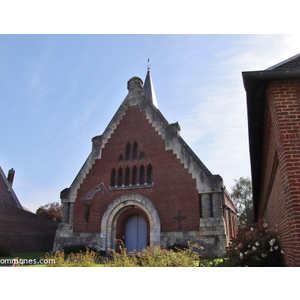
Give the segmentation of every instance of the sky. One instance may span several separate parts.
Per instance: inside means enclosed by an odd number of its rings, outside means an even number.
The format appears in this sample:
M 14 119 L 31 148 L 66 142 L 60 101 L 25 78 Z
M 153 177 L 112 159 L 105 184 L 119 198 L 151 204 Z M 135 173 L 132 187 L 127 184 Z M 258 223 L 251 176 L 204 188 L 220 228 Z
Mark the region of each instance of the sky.
M 295 35 L 201 34 L 185 35 L 173 34 L 141 34 L 43 35 L 0 35 L 0 99 L 1 103 L 0 134 L 1 145 L 0 152 L 0 165 L 6 175 L 11 167 L 16 170 L 13 187 L 22 205 L 34 212 L 40 206 L 52 202 L 60 201 L 60 191 L 70 186 L 91 151 L 92 145 L 91 140 L 94 136 L 102 134 L 127 94 L 127 81 L 136 75 L 144 81 L 147 70 L 148 58 L 150 58 L 150 69 L 159 108 L 169 123 L 180 122 L 182 137 L 211 172 L 222 176 L 226 188 L 230 192 L 235 180 L 241 177 L 251 177 L 249 155 L 246 103 L 246 94 L 243 86 L 242 71 L 263 70 L 300 52 L 300 36 Z

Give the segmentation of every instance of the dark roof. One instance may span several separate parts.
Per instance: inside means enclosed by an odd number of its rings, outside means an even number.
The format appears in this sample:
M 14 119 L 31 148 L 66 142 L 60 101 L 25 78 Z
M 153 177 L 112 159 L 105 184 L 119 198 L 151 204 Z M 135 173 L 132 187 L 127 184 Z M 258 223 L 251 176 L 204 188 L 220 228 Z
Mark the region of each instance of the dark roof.
M 250 157 L 252 177 L 254 212 L 256 218 L 258 214 L 258 205 L 260 189 L 262 169 L 262 161 L 264 122 L 265 122 L 264 117 L 267 84 L 272 80 L 296 78 L 300 78 L 300 54 L 298 54 L 282 62 L 262 71 L 242 72 L 243 80 L 247 98 L 248 128 Z
M 271 67 L 266 70 L 279 70 L 296 69 L 300 69 L 300 53 L 286 60 Z
M 5 175 L 0 165 L 0 203 L 3 203 L 15 206 L 16 207 L 22 209 L 22 206 L 17 197 L 12 187 L 12 182 L 9 182 L 8 178 Z

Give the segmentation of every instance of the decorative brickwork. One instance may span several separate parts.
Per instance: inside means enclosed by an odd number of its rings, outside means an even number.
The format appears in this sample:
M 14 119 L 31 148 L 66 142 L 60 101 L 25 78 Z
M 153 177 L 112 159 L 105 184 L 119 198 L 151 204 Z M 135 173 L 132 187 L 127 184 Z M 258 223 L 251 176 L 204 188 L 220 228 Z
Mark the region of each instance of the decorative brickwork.
M 102 250 L 115 247 L 115 239 L 124 238 L 126 247 L 126 238 L 124 232 L 125 223 L 130 214 L 142 216 L 147 223 L 147 244 L 152 245 L 164 245 L 165 241 L 162 236 L 168 237 L 166 243 L 173 243 L 178 235 L 184 236 L 185 245 L 191 237 L 199 243 L 208 245 L 209 250 L 217 255 L 224 253 L 226 244 L 226 231 L 224 226 L 225 203 L 222 197 L 223 182 L 219 175 L 212 175 L 179 135 L 180 129 L 178 123 L 170 124 L 166 121 L 160 112 L 144 94 L 142 88 L 142 81 L 134 76 L 128 83 L 129 92 L 116 114 L 102 135 L 94 138 L 92 151 L 70 188 L 63 191 L 61 197 L 64 208 L 63 222 L 73 225 L 60 225 L 55 239 L 54 250 L 60 249 L 64 244 L 72 244 L 82 242 L 87 236 L 85 243 L 95 246 Z M 207 218 L 218 218 L 221 228 L 210 230 L 208 225 L 202 228 L 200 218 L 201 208 L 204 214 L 203 225 Z M 91 200 L 82 201 L 82 197 L 94 189 L 102 181 L 108 189 L 105 193 L 96 193 Z M 90 205 L 88 222 L 85 218 L 85 208 Z M 219 242 L 207 242 L 213 235 Z M 207 207 L 206 198 L 211 206 Z

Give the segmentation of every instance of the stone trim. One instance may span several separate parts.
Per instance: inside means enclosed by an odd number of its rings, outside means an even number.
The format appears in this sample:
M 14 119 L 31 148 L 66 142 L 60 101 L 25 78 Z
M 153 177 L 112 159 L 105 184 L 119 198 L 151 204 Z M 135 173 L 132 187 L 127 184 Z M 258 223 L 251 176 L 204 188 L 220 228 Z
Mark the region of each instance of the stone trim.
M 143 196 L 139 194 L 128 194 L 120 197 L 114 200 L 107 208 L 103 215 L 101 223 L 100 246 L 102 250 L 114 249 L 115 245 L 117 223 L 120 216 L 123 212 L 134 207 L 143 210 L 146 214 L 149 220 L 150 226 L 150 244 L 156 246 L 160 245 L 161 225 L 160 218 L 156 208 L 150 200 Z

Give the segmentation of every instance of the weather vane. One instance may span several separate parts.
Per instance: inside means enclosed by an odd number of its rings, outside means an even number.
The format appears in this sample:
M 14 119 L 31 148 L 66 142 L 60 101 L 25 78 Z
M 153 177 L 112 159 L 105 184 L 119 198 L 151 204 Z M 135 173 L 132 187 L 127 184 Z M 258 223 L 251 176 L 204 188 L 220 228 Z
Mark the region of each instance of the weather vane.
M 150 69 L 150 65 L 151 67 L 150 62 L 150 58 L 148 58 L 148 62 L 147 66 L 148 68 L 148 72 Z

